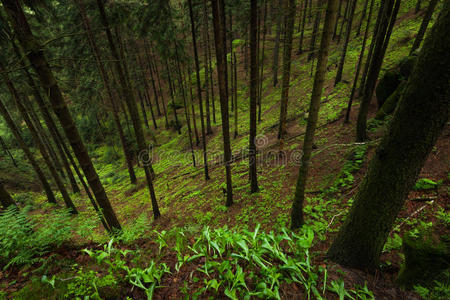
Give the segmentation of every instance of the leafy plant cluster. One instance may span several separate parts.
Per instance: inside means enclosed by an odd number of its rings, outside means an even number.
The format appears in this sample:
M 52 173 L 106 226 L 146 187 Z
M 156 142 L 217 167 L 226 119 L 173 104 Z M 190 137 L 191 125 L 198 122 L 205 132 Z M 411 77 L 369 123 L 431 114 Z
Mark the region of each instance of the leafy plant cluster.
M 80 269 L 68 284 L 66 297 L 100 299 L 106 296 L 101 290 L 106 287 L 115 288 L 121 284 L 141 289 L 147 295 L 148 299 L 152 299 L 155 289 L 160 288 L 163 276 L 170 273 L 174 275 L 182 271 L 187 265 L 196 267 L 190 274 L 189 281 L 180 289 L 187 297 L 191 296 L 195 299 L 204 296 L 219 297 L 223 295 L 231 299 L 248 299 L 252 298 L 271 299 L 281 299 L 280 290 L 283 284 L 294 284 L 303 287 L 308 298 L 324 299 L 327 292 L 337 294 L 340 299 L 373 299 L 373 295 L 366 287 L 358 287 L 353 290 L 346 290 L 342 280 L 327 282 L 327 268 L 312 264 L 309 250 L 313 243 L 314 233 L 310 227 L 306 227 L 300 232 L 296 233 L 283 229 L 276 233 L 272 231 L 268 233 L 261 230 L 258 224 L 253 231 L 243 230 L 238 232 L 230 230 L 226 227 L 214 229 L 206 226 L 195 239 L 188 238 L 189 232 L 177 229 L 174 244 L 169 241 L 170 234 L 165 231 L 157 232 L 156 242 L 159 246 L 159 256 L 165 251 L 174 251 L 177 261 L 173 267 L 151 260 L 144 269 L 130 265 L 143 265 L 135 263 L 139 256 L 137 251 L 124 250 L 113 248 L 113 239 L 101 250 L 83 250 L 99 265 L 104 267 L 102 273 L 91 270 L 87 273 Z M 46 277 L 46 281 L 54 287 L 54 279 L 49 281 Z
M 70 216 L 68 212 L 64 211 L 56 211 L 49 213 L 44 224 L 37 226 L 27 215 L 25 210 L 19 210 L 15 207 L 11 206 L 0 214 L 0 264 L 5 269 L 14 265 L 26 265 L 36 263 L 43 260 L 42 256 L 50 250 L 60 246 L 63 242 L 69 239 L 71 234 L 70 225 Z

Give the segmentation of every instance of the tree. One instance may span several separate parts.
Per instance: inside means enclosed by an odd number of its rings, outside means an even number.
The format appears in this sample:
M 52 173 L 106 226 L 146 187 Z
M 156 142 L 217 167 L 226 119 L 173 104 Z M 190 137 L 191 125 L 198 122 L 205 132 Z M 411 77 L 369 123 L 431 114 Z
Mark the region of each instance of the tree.
M 369 4 L 369 0 L 365 0 L 363 9 L 362 13 L 358 27 L 356 35 L 356 37 L 360 35 L 362 26 L 365 17 L 366 17 L 368 2 Z M 370 23 L 370 17 L 368 17 L 369 21 Z
M 365 31 L 361 48 L 361 52 L 357 63 L 357 67 L 354 78 L 352 88 L 348 102 L 344 123 L 348 123 L 350 115 L 352 103 L 355 96 L 358 81 L 364 56 L 366 44 L 367 41 L 371 18 L 373 10 L 374 4 L 374 0 L 371 0 L 368 17 L 367 19 Z
M 33 68 L 38 76 L 42 86 L 47 93 L 53 109 L 61 124 L 81 167 L 82 168 L 109 227 L 107 230 L 120 229 L 120 224 L 109 201 L 88 153 L 62 95 L 61 91 L 50 67 L 43 53 L 43 48 L 33 35 L 22 8 L 18 0 L 2 0 L 3 5 L 9 17 L 10 21 L 19 41 L 23 48 Z
M 226 194 L 227 197 L 226 202 L 226 206 L 231 206 L 233 202 L 233 195 L 231 173 L 231 164 L 232 160 L 231 153 L 229 129 L 228 101 L 226 90 L 226 74 L 225 70 L 226 66 L 225 61 L 225 54 L 223 50 L 225 49 L 223 34 L 225 27 L 223 26 L 224 22 L 222 19 L 223 15 L 218 11 L 224 7 L 218 4 L 220 0 L 211 0 L 213 16 L 213 20 L 215 47 L 217 66 L 221 112 L 222 122 L 222 130 L 226 176 L 226 183 L 227 187 Z
M 121 61 L 118 53 L 110 30 L 108 21 L 102 0 L 97 0 L 97 5 L 99 9 L 101 20 L 105 30 L 110 50 L 115 62 L 115 67 L 126 103 L 131 116 L 136 139 L 140 153 L 143 154 L 148 151 L 138 113 L 137 105 L 134 99 L 130 86 L 127 82 L 123 68 L 120 62 Z M 151 171 L 151 163 L 149 157 L 144 157 L 145 160 L 142 164 L 145 174 L 150 195 L 152 206 L 154 219 L 157 219 L 160 215 L 160 213 L 156 197 L 153 185 L 153 175 Z
M 351 5 L 351 10 L 348 22 L 347 23 L 347 29 L 345 41 L 342 52 L 341 59 L 340 59 L 337 72 L 334 85 L 336 86 L 342 79 L 342 75 L 345 61 L 345 59 L 347 52 L 348 45 L 350 38 L 352 27 L 353 18 L 356 6 L 356 0 L 353 0 L 354 1 Z M 347 1 L 353 1 L 351 0 L 349 0 Z
M 313 27 L 313 31 L 311 36 L 309 52 L 307 60 L 309 61 L 315 57 L 315 47 L 318 34 L 320 25 L 321 14 L 322 0 L 319 0 L 319 4 L 317 10 L 315 19 Z
M 291 229 L 299 229 L 303 224 L 303 204 L 305 197 L 305 190 L 308 173 L 312 151 L 314 135 L 317 122 L 325 75 L 330 45 L 337 13 L 338 0 L 328 0 L 323 31 L 314 81 L 307 125 L 303 146 L 303 154 L 299 171 L 294 199 L 291 211 Z
M 294 26 L 296 5 L 296 0 L 289 0 L 287 9 L 288 13 L 286 16 L 286 28 L 284 40 L 283 61 L 283 74 L 281 95 L 280 108 L 280 119 L 279 123 L 278 138 L 282 146 L 284 137 L 286 133 L 286 120 L 289 94 L 291 63 L 292 43 Z
M 3 139 L 0 136 L 0 144 L 4 152 L 10 157 L 11 161 L 16 168 L 18 167 L 18 166 L 13 156 L 9 150 Z
M 372 55 L 370 57 L 370 66 L 364 86 L 357 122 L 356 131 L 356 139 L 359 143 L 367 139 L 366 130 L 367 116 L 370 103 L 383 60 L 390 38 L 393 29 L 401 0 L 383 0 L 380 10 L 381 17 L 380 20 L 379 27 L 376 31 L 374 37 L 374 46 Z
M 302 16 L 302 20 L 300 33 L 299 44 L 297 54 L 302 54 L 303 52 L 303 41 L 305 28 L 307 11 L 308 5 L 308 0 L 304 0 L 304 4 Z
M 328 256 L 334 261 L 344 265 L 364 270 L 373 271 L 378 268 L 380 256 L 385 242 L 410 190 L 416 182 L 418 175 L 434 145 L 448 120 L 450 89 L 450 72 L 448 67 L 450 62 L 450 1 L 444 4 L 438 19 L 425 40 L 424 45 L 390 124 L 388 131 L 382 139 L 370 163 L 366 176 L 361 184 L 352 207 L 334 242 L 328 252 Z
M 435 8 L 438 2 L 438 0 L 430 0 L 430 2 L 423 18 L 423 20 L 420 27 L 412 47 L 410 51 L 410 55 L 411 55 L 419 48 L 422 41 L 425 35 L 426 31 L 427 28 L 430 21 Z
M 194 58 L 196 74 L 197 92 L 200 110 L 201 127 L 202 135 L 203 157 L 204 164 L 204 168 L 205 180 L 210 180 L 207 161 L 206 138 L 206 132 L 205 128 L 204 119 L 203 107 L 201 90 L 199 62 L 196 41 L 195 27 L 192 6 L 192 0 L 188 0 L 190 20 L 191 26 L 191 30 L 194 52 Z
M 280 38 L 282 29 L 283 13 L 282 6 L 283 8 L 283 0 L 278 0 L 277 16 L 276 31 L 276 35 L 274 48 L 273 53 L 273 62 L 272 66 L 273 78 L 273 86 L 276 87 L 278 82 L 278 70 L 279 56 L 279 52 Z
M 7 75 L 6 71 L 2 63 L 0 61 L 0 72 L 2 73 L 2 77 L 18 109 L 30 132 L 34 142 L 37 146 L 49 170 L 51 175 L 59 190 L 67 207 L 73 214 L 78 214 L 77 210 L 72 201 L 69 195 L 61 177 L 56 168 L 41 137 L 31 119 L 22 99 L 21 98 L 13 83 Z
M 256 159 L 256 151 L 257 151 L 255 142 L 257 129 L 257 90 L 259 86 L 258 77 L 258 68 L 257 45 L 257 0 L 251 0 L 250 5 L 251 5 L 250 12 L 250 124 L 249 147 L 249 168 L 250 188 L 251 194 L 259 191 L 257 180 Z
M 104 66 L 101 58 L 101 54 L 94 37 L 91 28 L 90 22 L 88 18 L 83 4 L 81 0 L 76 0 L 77 5 L 81 15 L 88 39 L 90 45 L 95 58 L 98 70 L 99 70 L 102 81 L 107 94 L 108 99 L 113 111 L 113 116 L 114 122 L 118 131 L 120 141 L 122 146 L 127 167 L 130 180 L 131 184 L 135 184 L 137 180 L 134 170 L 132 160 L 133 162 L 132 155 L 121 124 L 118 109 L 116 103 L 115 103 L 111 85 L 108 74 Z
M 3 207 L 5 209 L 11 206 L 16 206 L 16 204 L 10 195 L 5 188 L 2 182 L 0 182 L 0 203 Z

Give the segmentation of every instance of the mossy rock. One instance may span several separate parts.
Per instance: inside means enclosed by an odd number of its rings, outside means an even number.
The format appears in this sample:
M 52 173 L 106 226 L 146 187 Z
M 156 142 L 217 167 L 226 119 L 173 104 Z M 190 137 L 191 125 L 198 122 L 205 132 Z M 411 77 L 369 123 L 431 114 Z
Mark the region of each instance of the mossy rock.
M 441 276 L 450 266 L 450 240 L 445 237 L 438 241 L 429 234 L 416 237 L 410 234 L 406 234 L 403 238 L 402 246 L 405 257 L 405 263 L 400 272 L 397 279 L 397 284 L 409 289 L 418 284 L 426 286 L 430 284 Z
M 378 108 L 381 108 L 390 95 L 393 94 L 399 85 L 401 81 L 401 76 L 399 71 L 395 69 L 391 69 L 393 70 L 388 70 L 385 74 L 380 80 L 376 88 L 376 93 Z

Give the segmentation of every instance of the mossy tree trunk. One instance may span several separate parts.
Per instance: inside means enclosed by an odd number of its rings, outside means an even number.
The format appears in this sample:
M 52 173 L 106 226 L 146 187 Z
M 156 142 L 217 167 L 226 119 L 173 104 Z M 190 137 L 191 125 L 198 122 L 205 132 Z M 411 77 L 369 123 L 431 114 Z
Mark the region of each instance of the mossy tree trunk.
M 227 196 L 226 202 L 226 206 L 231 206 L 233 202 L 233 195 L 231 173 L 231 162 L 232 162 L 229 130 L 228 99 L 226 90 L 227 90 L 226 82 L 227 80 L 226 75 L 227 75 L 226 71 L 225 56 L 224 49 L 226 49 L 224 41 L 227 41 L 223 38 L 225 29 L 225 21 L 221 19 L 226 15 L 220 13 L 220 10 L 224 8 L 220 3 L 220 0 L 211 0 L 213 16 L 213 20 L 215 47 L 216 56 L 219 87 L 220 105 L 221 109 L 223 142 L 226 177 L 226 182 L 227 188 L 226 192 Z M 256 119 L 256 109 L 255 111 L 255 121 Z
M 309 113 L 303 146 L 303 154 L 299 171 L 294 199 L 291 211 L 291 229 L 299 229 L 303 224 L 303 205 L 305 198 L 305 191 L 312 151 L 314 135 L 318 118 L 321 97 L 323 89 L 329 50 L 333 32 L 333 27 L 335 23 L 337 12 L 338 0 L 328 0 L 322 37 L 320 47 L 316 71 L 309 110 Z
M 332 260 L 344 265 L 364 270 L 373 271 L 378 268 L 380 256 L 385 242 L 410 190 L 414 185 L 423 166 L 436 141 L 448 120 L 450 91 L 450 2 L 446 1 L 439 17 L 425 41 L 424 45 L 393 118 L 388 131 L 381 141 L 369 165 L 369 169 L 359 189 L 352 207 L 334 242 L 329 250 L 328 255 Z

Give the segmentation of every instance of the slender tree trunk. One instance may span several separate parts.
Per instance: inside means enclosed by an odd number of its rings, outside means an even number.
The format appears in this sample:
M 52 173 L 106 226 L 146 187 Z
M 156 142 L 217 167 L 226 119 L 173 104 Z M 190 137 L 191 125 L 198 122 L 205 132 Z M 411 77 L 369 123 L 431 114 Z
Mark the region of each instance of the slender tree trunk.
M 351 110 L 352 103 L 355 96 L 356 89 L 360 72 L 364 56 L 365 48 L 368 36 L 369 28 L 374 5 L 374 0 L 371 0 L 370 9 L 369 7 L 369 12 L 366 24 L 366 29 L 364 35 L 362 44 L 361 51 L 358 61 L 352 88 L 350 96 L 348 102 L 345 118 L 344 123 L 349 123 L 349 119 Z
M 366 17 L 367 8 L 369 1 L 370 0 L 365 0 L 363 9 L 362 13 L 358 27 L 357 32 L 355 37 L 359 36 L 361 32 L 362 25 L 365 17 Z M 355 5 L 356 7 L 356 4 Z
M 350 4 L 351 0 L 347 0 L 346 3 L 344 14 L 341 24 L 340 31 L 339 29 L 339 33 L 337 36 L 337 42 L 339 45 L 341 40 L 342 34 L 342 32 L 345 25 L 346 24 L 348 23 L 348 16 L 350 8 Z
M 351 5 L 351 10 L 349 18 L 347 24 L 347 29 L 345 41 L 344 46 L 342 52 L 341 58 L 339 63 L 337 72 L 334 85 L 336 86 L 342 79 L 342 75 L 345 62 L 345 59 L 347 51 L 351 33 L 354 14 L 356 6 L 356 0 L 347 0 L 350 1 L 354 1 Z
M 161 116 L 162 114 L 160 108 L 159 102 L 158 95 L 154 78 L 152 66 L 149 53 L 149 48 L 148 44 L 146 40 L 144 40 L 144 49 L 145 55 L 147 62 L 147 66 L 149 70 L 151 79 L 154 96 L 158 116 Z M 149 100 L 150 102 L 150 97 Z
M 203 32 L 204 48 L 204 67 L 205 73 L 204 73 L 205 95 L 206 117 L 206 132 L 207 134 L 211 134 L 213 133 L 211 125 L 211 118 L 209 98 L 209 84 L 208 55 L 207 46 L 208 48 L 207 42 L 208 22 L 208 17 L 206 4 L 206 0 L 204 0 L 203 3 L 203 16 L 204 28 Z
M 180 84 L 182 85 L 183 97 L 183 101 L 185 113 L 185 117 L 188 130 L 188 134 L 190 147 L 192 156 L 193 166 L 196 167 L 195 153 L 194 150 L 192 136 L 192 132 L 190 122 L 189 112 L 189 108 L 187 102 L 187 98 L 185 86 L 186 82 L 186 76 L 183 81 L 183 78 L 180 78 Z
M 144 123 L 149 130 L 150 127 L 148 121 L 147 114 L 146 114 L 144 102 L 143 95 L 141 91 L 138 91 L 138 100 L 140 104 L 143 117 Z
M 321 7 L 322 6 L 318 5 L 316 16 L 315 18 L 313 30 L 310 42 L 309 52 L 307 61 L 311 61 L 315 56 L 315 49 L 316 41 L 318 34 L 320 25 L 321 13 Z
M 427 158 L 448 120 L 450 91 L 450 74 L 449 70 L 450 58 L 450 2 L 446 1 L 436 22 L 425 40 L 424 45 L 390 124 L 388 132 L 384 135 L 369 165 L 368 170 L 356 196 L 352 207 L 334 242 L 328 252 L 328 256 L 334 261 L 343 265 L 369 271 L 375 271 L 379 266 L 379 261 L 382 250 L 394 223 Z
M 417 0 L 415 8 L 415 12 L 416 14 L 420 11 L 421 7 L 421 4 L 422 0 Z
M 263 89 L 262 91 L 263 81 L 264 64 L 265 48 L 265 44 L 267 29 L 267 1 L 269 0 L 264 0 L 264 15 L 263 32 L 261 52 L 260 65 L 259 64 L 260 70 L 258 92 L 258 122 L 261 122 L 262 106 L 262 97 Z M 237 86 L 236 84 L 236 88 L 237 90 Z
M 128 141 L 127 141 L 120 121 L 119 112 L 116 104 L 114 98 L 110 80 L 107 72 L 102 61 L 101 56 L 100 50 L 92 32 L 90 22 L 86 13 L 84 6 L 80 0 L 76 0 L 77 5 L 83 20 L 83 22 L 90 45 L 96 60 L 96 64 L 99 71 L 105 89 L 107 94 L 108 99 L 113 111 L 113 118 L 119 137 L 124 154 L 126 164 L 131 184 L 135 184 L 137 180 L 136 177 L 133 166 L 133 160 L 132 153 L 129 147 Z M 126 117 L 126 113 L 124 110 L 125 115 Z
M 37 146 L 60 192 L 67 207 L 72 214 L 77 214 L 77 210 L 72 201 L 67 191 L 62 179 L 59 174 L 43 142 L 24 105 L 23 101 L 20 97 L 12 82 L 8 77 L 4 67 L 2 63 L 0 63 L 0 72 L 3 73 L 2 76 L 15 103 L 31 134 L 32 138 L 34 142 Z
M 257 0 L 250 0 L 250 6 L 250 58 L 250 124 L 249 147 L 249 168 L 250 188 L 250 192 L 254 193 L 259 191 L 257 180 L 256 157 L 256 144 L 255 142 L 257 130 L 257 90 L 259 85 L 258 78 L 258 68 L 257 45 L 256 37 L 257 33 Z M 289 18 L 296 13 L 295 12 L 295 0 L 293 0 L 294 4 L 294 7 L 289 7 L 290 9 L 294 9 L 294 12 L 289 14 Z
M 306 131 L 303 146 L 303 154 L 299 171 L 294 199 L 291 212 L 291 229 L 299 229 L 303 224 L 303 205 L 305 197 L 305 190 L 312 151 L 315 130 L 317 123 L 320 104 L 326 71 L 326 68 L 331 40 L 332 40 L 333 28 L 336 18 L 338 0 L 328 0 L 323 31 L 315 76 L 310 105 Z
M 381 27 L 377 35 L 369 72 L 367 76 L 367 80 L 365 85 L 358 115 L 356 130 L 356 139 L 359 143 L 367 139 L 366 131 L 367 116 L 370 103 L 376 83 L 381 67 L 383 60 L 395 22 L 401 0 L 386 0 L 388 1 L 383 12 L 383 18 L 381 21 Z
M 273 77 L 273 86 L 276 87 L 278 82 L 278 69 L 279 57 L 280 39 L 282 27 L 283 13 L 284 13 L 282 8 L 283 6 L 283 0 L 278 0 L 277 19 L 276 27 L 276 31 L 275 44 L 273 52 L 273 63 L 272 67 Z
M 16 206 L 16 204 L 10 195 L 5 188 L 3 184 L 3 183 L 0 182 L 0 204 L 4 207 L 2 208 L 6 209 L 11 206 Z
M 210 79 L 211 95 L 212 111 L 213 121 L 215 125 L 216 123 L 216 115 L 215 100 L 214 87 L 213 78 L 212 59 L 211 48 L 209 36 L 209 32 L 207 30 L 206 34 L 207 42 L 208 60 L 208 64 Z M 207 0 L 202 0 L 205 1 Z
M 146 101 L 149 105 L 148 105 L 150 109 L 150 113 L 152 118 L 153 126 L 154 124 L 154 129 L 157 130 L 158 128 L 155 116 L 153 109 L 153 106 L 151 102 L 149 93 L 148 92 L 148 87 L 145 83 L 144 96 L 144 97 Z M 145 82 L 145 79 L 144 80 Z
M 303 53 L 303 45 L 304 33 L 305 29 L 306 19 L 308 4 L 308 0 L 304 0 L 304 5 L 302 17 L 302 22 L 300 34 L 298 51 L 297 52 L 299 55 Z
M 281 149 L 286 131 L 286 119 L 288 103 L 289 93 L 291 61 L 292 44 L 295 16 L 295 0 L 288 0 L 288 13 L 286 17 L 286 32 L 284 40 L 283 63 L 283 74 L 281 95 L 280 110 L 280 117 L 278 134 L 278 138 L 280 141 L 280 149 Z
M 238 134 L 238 104 L 237 100 L 238 96 L 237 91 L 237 65 L 236 54 L 237 53 L 233 52 L 234 62 L 234 87 L 235 85 L 234 94 L 234 103 L 235 108 L 234 115 L 234 123 L 235 127 L 234 134 L 234 138 L 237 138 Z
M 176 106 L 175 97 L 174 92 L 175 94 L 174 86 L 171 75 L 171 71 L 167 60 L 166 58 L 165 63 L 167 72 L 169 87 L 169 89 L 172 101 L 172 107 L 174 115 L 175 123 L 175 130 L 179 133 L 177 134 L 181 134 L 180 128 L 182 127 L 179 124 L 178 119 Z
M 15 137 L 17 142 L 32 166 L 47 196 L 47 198 L 50 203 L 56 203 L 56 200 L 52 190 L 42 170 L 34 158 L 31 152 L 24 141 L 20 133 L 19 129 L 14 122 L 6 108 L 4 104 L 0 100 L 0 111 L 7 125 Z
M 167 129 L 169 128 L 169 124 L 167 111 L 165 102 L 162 90 L 162 87 L 159 72 L 158 74 L 158 69 L 156 64 L 156 60 L 154 58 L 153 61 L 153 69 L 155 73 L 158 83 L 159 94 L 161 98 L 162 108 L 163 106 L 163 111 L 165 119 L 165 128 Z
M 5 153 L 9 156 L 14 166 L 17 168 L 18 166 L 13 156 L 9 150 L 8 149 L 3 139 L 0 136 L 0 144 Z
M 425 35 L 426 31 L 426 30 L 431 19 L 435 8 L 438 2 L 438 0 L 430 0 L 430 2 L 423 18 L 420 28 L 414 41 L 413 45 L 411 49 L 410 54 L 411 55 L 419 48 L 422 41 Z
M 231 152 L 229 130 L 228 107 L 226 89 L 226 72 L 225 55 L 224 51 L 225 47 L 223 36 L 223 32 L 226 28 L 222 19 L 224 15 L 219 13 L 219 0 L 211 0 L 212 7 L 215 42 L 215 47 L 217 66 L 221 110 L 222 122 L 222 130 L 224 149 L 224 153 L 226 176 L 226 182 L 227 188 L 226 192 L 227 196 L 226 203 L 227 208 L 233 204 L 233 195 L 231 173 Z M 191 0 L 188 0 L 190 4 Z
M 196 116 L 194 103 L 193 92 L 191 74 L 191 69 L 189 65 L 188 70 L 189 89 L 190 97 L 190 101 L 192 113 L 193 122 L 194 132 L 196 140 L 196 145 L 197 147 L 200 143 L 199 136 L 197 128 Z
M 201 90 L 200 79 L 200 72 L 198 54 L 196 42 L 195 26 L 192 8 L 192 1 L 188 0 L 190 20 L 191 26 L 191 30 L 194 52 L 194 57 L 196 73 L 197 93 L 199 103 L 201 124 L 202 138 L 203 154 L 204 168 L 205 180 L 210 180 L 207 161 L 206 138 L 206 133 L 204 121 L 203 107 Z
M 112 55 L 115 60 L 115 65 L 124 97 L 129 111 L 130 113 L 140 154 L 140 159 L 144 160 L 142 163 L 147 181 L 149 191 L 153 210 L 154 219 L 157 219 L 160 215 L 159 207 L 157 202 L 153 184 L 153 175 L 151 171 L 151 164 L 150 157 L 148 157 L 148 151 L 143 132 L 141 122 L 140 124 L 138 113 L 137 106 L 131 90 L 127 83 L 124 71 L 120 62 L 119 55 L 113 40 L 102 0 L 97 0 L 97 4 L 100 12 L 100 17 L 107 36 L 108 42 Z

